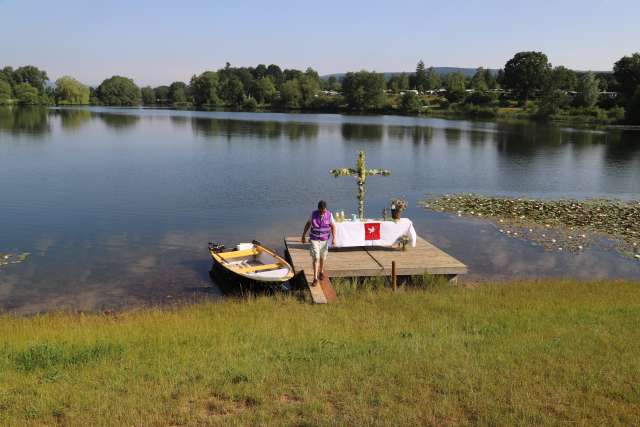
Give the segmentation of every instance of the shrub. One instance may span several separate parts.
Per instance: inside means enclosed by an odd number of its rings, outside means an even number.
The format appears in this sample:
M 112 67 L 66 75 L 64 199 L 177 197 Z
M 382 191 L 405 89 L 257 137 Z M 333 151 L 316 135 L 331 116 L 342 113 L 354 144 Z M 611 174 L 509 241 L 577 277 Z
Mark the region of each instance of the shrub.
M 480 105 L 485 106 L 493 103 L 497 100 L 497 96 L 493 93 L 485 91 L 475 91 L 469 95 L 466 99 L 467 104 Z
M 242 106 L 242 110 L 247 111 L 256 111 L 258 108 L 258 104 L 255 98 L 249 96 L 244 99 Z

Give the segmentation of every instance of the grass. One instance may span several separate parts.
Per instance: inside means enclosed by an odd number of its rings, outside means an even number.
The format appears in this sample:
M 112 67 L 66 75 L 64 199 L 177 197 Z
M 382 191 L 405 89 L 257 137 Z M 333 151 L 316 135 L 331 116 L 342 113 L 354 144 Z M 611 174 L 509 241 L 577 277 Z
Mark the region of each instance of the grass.
M 0 316 L 0 424 L 5 425 L 401 425 L 479 425 L 543 424 L 640 425 L 640 284 L 617 282 L 580 283 L 564 279 L 463 288 L 432 283 L 424 290 L 409 287 L 394 294 L 375 282 L 356 292 L 350 282 L 338 283 L 339 303 L 316 307 L 293 297 L 263 297 L 195 305 L 176 309 L 149 309 L 112 315 L 50 314 L 32 317 Z

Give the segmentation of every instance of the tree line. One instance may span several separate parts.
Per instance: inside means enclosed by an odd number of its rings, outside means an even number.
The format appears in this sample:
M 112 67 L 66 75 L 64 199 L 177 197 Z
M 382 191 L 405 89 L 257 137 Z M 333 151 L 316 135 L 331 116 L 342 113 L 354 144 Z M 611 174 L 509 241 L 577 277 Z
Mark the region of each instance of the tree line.
M 640 124 L 640 52 L 623 57 L 614 64 L 612 73 L 576 72 L 562 66 L 553 67 L 543 52 L 518 52 L 498 72 L 480 67 L 471 78 L 460 73 L 438 74 L 433 67 L 426 68 L 422 60 L 418 62 L 415 72 L 396 74 L 387 79 L 380 73 L 366 71 L 350 72 L 339 78 L 322 79 L 315 70 L 282 69 L 275 64 L 252 67 L 232 67 L 228 62 L 224 68 L 193 75 L 188 83 L 176 81 L 168 85 L 139 87 L 130 78 L 119 76 L 108 77 L 98 87 L 90 87 L 69 76 L 60 77 L 51 85 L 46 72 L 30 65 L 17 68 L 5 67 L 0 70 L 0 104 L 82 105 L 86 104 L 116 106 L 165 105 L 212 109 L 227 108 L 251 111 L 263 108 L 291 110 L 357 111 L 419 113 L 434 107 L 457 108 L 463 111 L 496 111 L 501 107 L 515 106 L 533 110 L 538 117 L 548 117 L 569 109 L 606 114 Z

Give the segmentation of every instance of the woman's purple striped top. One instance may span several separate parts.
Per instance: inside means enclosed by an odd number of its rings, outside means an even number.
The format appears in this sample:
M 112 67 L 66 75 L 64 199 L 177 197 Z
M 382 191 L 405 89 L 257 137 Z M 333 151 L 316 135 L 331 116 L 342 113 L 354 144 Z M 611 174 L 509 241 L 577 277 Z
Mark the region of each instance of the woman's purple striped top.
M 320 214 L 319 210 L 315 210 L 312 214 L 311 219 L 311 224 L 310 239 L 312 240 L 325 241 L 329 239 L 330 232 L 331 230 L 330 225 L 332 221 L 332 215 L 329 210 L 325 210 L 323 215 Z

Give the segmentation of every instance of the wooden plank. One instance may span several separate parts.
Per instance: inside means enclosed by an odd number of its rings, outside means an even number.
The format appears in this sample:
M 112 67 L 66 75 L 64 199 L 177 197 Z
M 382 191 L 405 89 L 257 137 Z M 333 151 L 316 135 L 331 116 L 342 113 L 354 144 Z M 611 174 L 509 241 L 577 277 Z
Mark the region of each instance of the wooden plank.
M 230 268 L 237 272 L 244 273 L 248 273 L 261 271 L 266 270 L 278 269 L 283 267 L 283 265 L 279 263 L 274 263 L 272 264 L 268 264 L 253 266 L 242 267 L 230 266 Z
M 337 296 L 335 291 L 332 285 L 328 274 L 325 273 L 324 278 L 320 282 L 320 286 L 325 296 L 327 303 L 331 303 L 337 301 Z
M 353 248 L 335 248 L 330 250 L 325 268 L 326 275 L 332 277 L 356 277 L 393 276 L 392 265 L 396 261 L 396 275 L 420 275 L 425 274 L 453 276 L 467 273 L 467 267 L 461 262 L 418 236 L 415 248 L 409 247 L 404 251 L 394 248 L 361 247 Z M 292 266 L 296 272 L 302 272 L 309 285 L 312 281 L 313 267 L 308 243 L 302 244 L 298 237 L 286 237 L 285 242 Z M 312 298 L 326 304 L 328 291 L 318 292 L 316 288 L 322 288 L 322 285 L 311 288 Z
M 313 302 L 317 304 L 325 304 L 328 302 L 325 294 L 323 291 L 322 287 L 318 285 L 314 286 L 311 286 L 311 281 L 307 280 L 307 284 L 309 288 L 312 298 Z
M 234 258 L 252 255 L 257 255 L 259 252 L 255 249 L 249 249 L 245 250 L 242 250 L 226 252 L 218 252 L 217 254 L 222 258 L 226 260 Z

